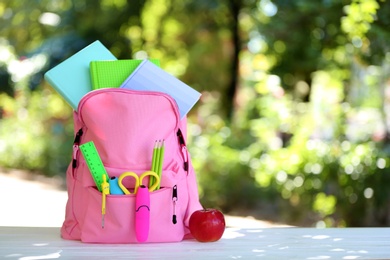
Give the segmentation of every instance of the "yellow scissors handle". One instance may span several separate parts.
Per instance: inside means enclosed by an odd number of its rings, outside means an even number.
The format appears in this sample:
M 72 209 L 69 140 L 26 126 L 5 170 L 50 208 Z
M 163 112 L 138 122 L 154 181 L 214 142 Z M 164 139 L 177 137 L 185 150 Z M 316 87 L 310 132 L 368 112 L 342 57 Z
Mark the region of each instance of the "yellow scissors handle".
M 160 180 L 158 175 L 154 172 L 152 171 L 148 171 L 146 172 L 145 172 L 140 176 L 133 172 L 125 172 L 119 176 L 118 181 L 119 186 L 125 194 L 136 194 L 139 186 L 142 185 L 142 181 L 144 177 L 149 176 L 154 176 L 156 179 L 155 183 L 150 187 L 149 186 L 149 191 L 153 191 L 158 185 Z M 128 176 L 134 177 L 135 181 L 134 193 L 132 193 L 123 185 L 122 181 L 125 177 L 129 177 Z
M 123 185 L 122 181 L 124 178 L 129 176 L 134 177 L 135 181 L 135 185 L 134 194 L 136 193 L 136 190 L 139 185 L 139 178 L 137 174 L 133 172 L 125 172 L 121 174 L 118 179 L 118 184 L 122 191 L 126 194 L 131 194 L 131 192 L 129 192 L 127 188 Z
M 139 179 L 140 181 L 139 180 L 139 185 L 142 185 L 142 181 L 144 177 L 148 176 L 152 176 L 155 177 L 155 181 L 153 185 L 147 189 L 150 191 L 150 192 L 155 190 L 160 183 L 160 179 L 157 173 L 153 171 L 147 171 L 145 172 L 141 175 Z

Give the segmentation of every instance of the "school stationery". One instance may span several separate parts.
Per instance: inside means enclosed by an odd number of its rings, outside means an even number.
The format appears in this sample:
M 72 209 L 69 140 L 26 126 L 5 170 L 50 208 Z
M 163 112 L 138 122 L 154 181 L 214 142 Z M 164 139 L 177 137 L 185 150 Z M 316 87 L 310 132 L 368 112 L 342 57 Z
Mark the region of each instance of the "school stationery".
M 151 171 L 147 171 L 142 174 L 143 175 L 138 176 L 136 173 L 132 172 L 126 172 L 120 175 L 118 181 L 119 186 L 124 193 L 127 194 L 137 194 L 138 189 L 142 184 L 143 186 L 143 180 L 145 177 L 149 177 L 153 176 L 156 180 L 154 184 L 149 188 L 149 192 L 155 190 L 157 186 L 160 182 L 160 178 L 159 177 L 155 172 Z M 128 190 L 123 183 L 123 179 L 127 177 L 133 177 L 135 180 L 134 188 L 134 192 L 133 193 Z
M 109 181 L 110 194 L 115 195 L 123 195 L 125 194 L 120 187 L 118 182 L 118 178 L 115 176 L 114 176 L 110 178 Z
M 163 140 L 159 149 L 158 158 L 158 164 L 157 173 L 160 179 L 161 179 L 162 175 L 162 170 L 164 158 L 165 147 L 164 140 Z M 160 182 L 158 182 L 158 184 L 156 188 L 156 190 L 160 189 Z
M 89 70 L 89 63 L 93 60 L 116 60 L 116 58 L 100 41 L 96 41 L 91 44 L 48 71 L 44 75 L 45 80 L 59 93 L 74 110 L 77 110 L 77 107 L 80 100 L 85 94 L 92 90 L 92 87 Z
M 140 65 L 143 60 L 131 59 L 125 59 L 127 60 L 93 61 L 90 62 L 90 70 L 92 85 L 92 89 L 107 88 L 118 88 L 135 69 Z M 158 66 L 160 66 L 160 63 L 158 59 L 148 59 L 153 63 Z
M 177 104 L 180 114 L 180 118 L 183 118 L 196 103 L 202 95 L 197 91 L 157 66 L 148 60 L 144 60 L 135 70 L 123 83 L 120 87 L 121 88 L 144 91 L 156 91 L 165 93 L 173 97 Z
M 155 143 L 153 151 L 152 164 L 152 170 L 154 173 L 155 171 L 161 180 L 162 171 L 162 167 L 164 158 L 164 140 L 156 140 Z M 149 182 L 149 188 L 153 186 L 155 182 L 155 179 L 151 178 Z M 159 182 L 155 189 L 157 190 L 160 189 L 160 185 Z
M 150 220 L 150 196 L 149 192 L 156 189 L 160 182 L 160 178 L 155 172 L 151 171 L 147 171 L 139 176 L 133 172 L 126 172 L 120 175 L 118 182 L 119 186 L 125 194 L 134 194 L 136 195 L 135 208 L 135 227 L 136 237 L 138 242 L 144 242 L 148 239 Z M 133 177 L 135 180 L 134 188 L 134 192 L 132 193 L 123 185 L 123 180 L 127 177 Z M 153 176 L 156 182 L 149 188 L 143 184 L 143 179 L 146 177 L 151 177 Z
M 145 185 L 141 185 L 138 189 L 137 193 L 136 194 L 135 221 L 135 225 L 136 237 L 138 241 L 139 242 L 143 242 L 147 241 L 149 233 L 150 225 L 150 193 L 148 189 Z
M 106 175 L 104 174 L 102 174 L 102 177 L 103 181 L 101 185 L 102 193 L 102 228 L 104 228 L 104 219 L 106 212 L 106 196 L 110 194 L 109 189 L 110 191 L 109 184 L 106 179 Z
M 94 141 L 91 141 L 84 144 L 79 147 L 82 153 L 90 171 L 90 172 L 99 191 L 102 191 L 102 184 L 103 184 L 105 180 L 109 179 L 109 177 L 104 166 L 97 150 L 93 142 Z
M 174 100 L 171 96 L 161 92 L 141 91 L 135 91 L 119 88 L 105 88 L 89 92 L 80 101 L 78 111 L 74 111 L 74 127 L 76 135 L 73 151 L 74 157 L 67 170 L 68 199 L 66 209 L 65 220 L 61 228 L 61 236 L 65 239 L 79 240 L 90 243 L 126 243 L 177 242 L 191 236 L 188 228 L 189 218 L 193 212 L 202 208 L 199 199 L 196 178 L 186 146 L 186 116 L 182 120 Z M 112 194 L 104 194 L 99 191 L 92 175 L 89 170 L 87 160 L 80 151 L 84 144 L 92 141 L 95 146 L 107 173 L 111 178 L 105 179 L 109 182 L 114 177 L 118 178 L 125 172 L 132 172 L 142 179 L 138 186 L 137 193 L 133 194 L 137 181 L 135 177 L 125 177 L 120 181 L 131 194 L 120 195 Z M 149 199 L 149 225 L 143 224 L 138 215 L 148 213 L 142 205 L 148 205 L 143 202 L 137 202 L 137 195 L 140 196 L 140 192 L 148 190 L 148 183 L 150 176 L 140 177 L 143 173 L 151 170 L 153 154 L 153 145 L 155 140 L 164 140 L 164 157 L 162 163 L 162 171 L 159 190 L 148 191 Z M 104 219 L 104 228 L 102 228 L 102 212 L 103 196 L 105 196 Z

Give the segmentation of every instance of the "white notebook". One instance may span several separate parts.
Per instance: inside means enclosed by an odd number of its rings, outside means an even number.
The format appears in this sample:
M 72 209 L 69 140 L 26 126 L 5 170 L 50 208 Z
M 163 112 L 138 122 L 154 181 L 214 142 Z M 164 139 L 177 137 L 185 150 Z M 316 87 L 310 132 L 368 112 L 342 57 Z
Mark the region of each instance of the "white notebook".
M 168 94 L 175 99 L 178 106 L 181 119 L 185 116 L 200 98 L 201 94 L 197 91 L 165 71 L 148 60 L 144 60 L 128 78 L 123 83 L 120 87 L 121 88 L 144 91 L 156 91 Z

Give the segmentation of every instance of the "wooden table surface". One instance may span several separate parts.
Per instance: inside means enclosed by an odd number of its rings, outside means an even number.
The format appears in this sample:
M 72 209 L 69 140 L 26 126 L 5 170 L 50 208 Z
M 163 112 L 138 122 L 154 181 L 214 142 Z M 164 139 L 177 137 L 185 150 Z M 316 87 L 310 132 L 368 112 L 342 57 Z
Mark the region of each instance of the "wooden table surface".
M 51 227 L 0 227 L 0 258 L 25 260 L 42 259 L 132 259 L 251 259 L 259 258 L 266 259 L 390 259 L 390 228 L 332 228 L 326 229 L 304 228 L 255 228 L 251 229 L 233 228 L 227 228 L 222 239 L 212 243 L 201 243 L 194 240 L 187 240 L 177 243 L 129 244 L 125 245 L 95 244 L 87 244 L 76 241 L 69 241 L 61 239 L 59 233 L 59 228 Z

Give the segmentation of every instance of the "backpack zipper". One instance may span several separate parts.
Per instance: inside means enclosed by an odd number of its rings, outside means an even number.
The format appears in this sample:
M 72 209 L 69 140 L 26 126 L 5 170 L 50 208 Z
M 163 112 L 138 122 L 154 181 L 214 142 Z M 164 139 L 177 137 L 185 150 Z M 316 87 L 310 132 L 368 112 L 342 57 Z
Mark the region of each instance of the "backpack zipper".
M 189 169 L 188 160 L 188 151 L 186 145 L 185 140 L 183 136 L 182 132 L 179 128 L 177 132 L 177 136 L 179 141 L 181 153 L 184 160 L 184 164 L 183 167 L 186 172 L 187 170 L 187 175 L 188 173 L 188 167 Z
M 77 168 L 77 156 L 79 148 L 80 141 L 83 134 L 83 131 L 81 127 L 78 132 L 76 134 L 73 145 L 73 154 L 72 167 L 73 169 Z
M 174 185 L 172 193 L 173 208 L 172 223 L 175 224 L 177 223 L 176 206 L 177 200 L 178 200 L 177 189 L 177 185 Z
M 104 89 L 99 89 L 93 90 L 84 95 L 80 101 L 78 107 L 78 117 L 81 123 L 85 124 L 82 115 L 81 111 L 84 104 L 88 99 L 96 95 L 98 95 L 102 93 L 110 92 L 123 93 L 131 94 L 144 95 L 148 95 L 153 96 L 153 95 L 165 97 L 171 104 L 174 108 L 174 112 L 176 116 L 176 124 L 175 128 L 178 128 L 178 126 L 180 119 L 180 115 L 178 106 L 174 99 L 169 95 L 161 92 L 151 91 L 142 91 L 134 90 L 119 88 L 102 88 Z

